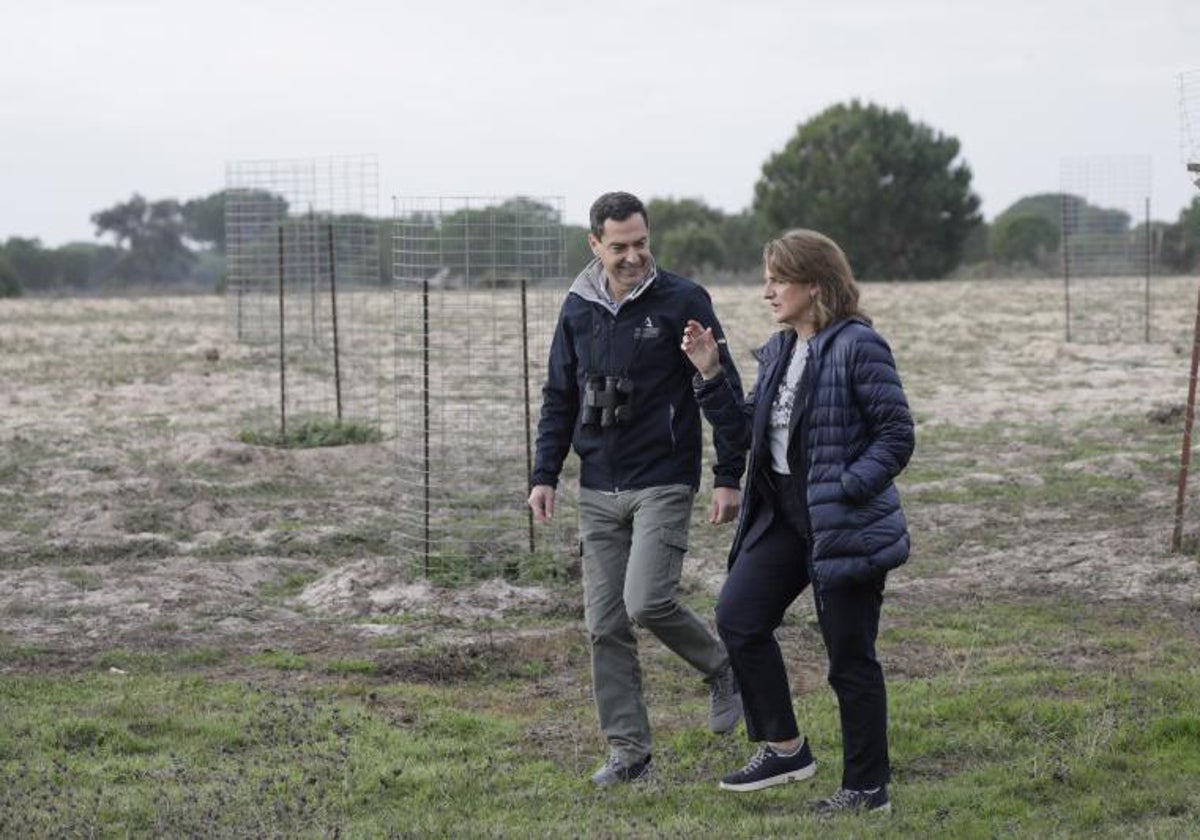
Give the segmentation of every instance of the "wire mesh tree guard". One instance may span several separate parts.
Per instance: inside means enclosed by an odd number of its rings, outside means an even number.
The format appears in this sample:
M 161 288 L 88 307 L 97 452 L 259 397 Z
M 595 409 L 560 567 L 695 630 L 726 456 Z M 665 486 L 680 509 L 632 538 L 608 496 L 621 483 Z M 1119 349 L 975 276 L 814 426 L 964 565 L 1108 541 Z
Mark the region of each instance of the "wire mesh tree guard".
M 566 287 L 560 198 L 396 197 L 393 222 L 394 346 L 399 545 L 402 559 L 426 577 L 455 582 L 496 576 L 531 578 L 558 574 L 563 546 L 560 531 L 534 528 L 527 504 L 536 419 L 557 306 Z M 569 521 L 568 491 L 555 520 Z
M 386 365 L 391 314 L 388 284 L 381 276 L 378 207 L 378 168 L 373 155 L 309 159 L 261 160 L 228 163 L 226 170 L 226 217 L 228 281 L 226 291 L 226 329 L 232 336 L 255 350 L 255 366 L 271 371 L 267 402 L 250 410 L 250 422 L 265 427 L 276 426 L 281 439 L 287 436 L 289 420 L 320 417 L 380 426 L 388 383 Z
M 1150 219 L 1151 185 L 1151 160 L 1143 156 L 1066 158 L 1061 161 L 1061 252 L 1063 274 L 1066 340 L 1099 343 L 1122 341 L 1151 341 L 1151 278 L 1153 271 L 1153 226 Z

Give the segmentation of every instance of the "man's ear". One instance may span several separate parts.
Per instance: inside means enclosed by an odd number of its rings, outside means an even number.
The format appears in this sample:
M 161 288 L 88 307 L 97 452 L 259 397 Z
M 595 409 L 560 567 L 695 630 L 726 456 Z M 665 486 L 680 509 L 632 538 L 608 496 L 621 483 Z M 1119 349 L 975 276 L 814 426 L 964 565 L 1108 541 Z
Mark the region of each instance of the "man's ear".
M 601 246 L 600 240 L 596 238 L 594 234 L 588 232 L 587 238 L 588 244 L 594 256 L 598 256 Z

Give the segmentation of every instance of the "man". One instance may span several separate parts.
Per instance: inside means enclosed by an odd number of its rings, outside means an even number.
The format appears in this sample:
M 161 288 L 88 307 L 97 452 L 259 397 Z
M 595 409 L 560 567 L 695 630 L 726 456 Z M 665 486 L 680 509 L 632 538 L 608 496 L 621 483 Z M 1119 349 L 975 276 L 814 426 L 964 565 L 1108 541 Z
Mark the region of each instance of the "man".
M 701 415 L 693 393 L 693 369 L 679 347 L 689 318 L 715 327 L 723 369 L 739 395 L 742 388 L 706 291 L 696 283 L 657 268 L 649 247 L 648 217 L 643 203 L 630 193 L 602 194 L 591 207 L 588 242 L 596 258 L 576 277 L 563 304 L 550 351 L 529 504 L 539 523 L 552 518 L 559 471 L 572 444 L 581 461 L 579 513 L 586 623 L 591 647 L 594 693 L 601 727 L 611 754 L 591 779 L 600 786 L 646 779 L 651 769 L 651 736 L 642 691 L 634 623 L 644 627 L 702 674 L 711 687 L 710 728 L 718 734 L 733 730 L 742 715 L 741 701 L 724 647 L 697 615 L 677 600 L 677 588 L 701 466 Z M 734 520 L 738 511 L 746 445 L 714 429 L 714 495 L 709 520 L 716 525 Z

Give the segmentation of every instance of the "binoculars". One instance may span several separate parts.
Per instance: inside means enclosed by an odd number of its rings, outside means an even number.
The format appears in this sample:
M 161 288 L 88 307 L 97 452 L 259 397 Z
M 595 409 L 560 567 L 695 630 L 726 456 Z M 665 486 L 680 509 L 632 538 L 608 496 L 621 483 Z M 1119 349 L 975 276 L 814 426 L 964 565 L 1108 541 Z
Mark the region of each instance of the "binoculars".
M 581 413 L 581 423 L 586 426 L 598 426 L 605 428 L 626 423 L 632 419 L 633 409 L 631 399 L 633 392 L 633 381 L 626 377 L 599 375 L 590 375 L 585 382 L 584 398 Z

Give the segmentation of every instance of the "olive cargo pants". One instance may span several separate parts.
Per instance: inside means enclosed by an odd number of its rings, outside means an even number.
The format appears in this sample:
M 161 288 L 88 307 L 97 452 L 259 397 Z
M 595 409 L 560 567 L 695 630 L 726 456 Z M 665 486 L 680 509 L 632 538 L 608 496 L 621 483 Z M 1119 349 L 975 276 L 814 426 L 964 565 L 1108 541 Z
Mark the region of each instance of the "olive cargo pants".
M 667 647 L 709 678 L 727 666 L 728 657 L 722 643 L 699 617 L 676 599 L 695 493 L 689 485 L 672 485 L 612 493 L 581 488 L 579 509 L 585 615 L 591 650 L 594 694 L 602 732 L 623 763 L 632 763 L 650 754 L 651 744 L 649 721 L 643 696 L 634 623 L 653 633 Z

